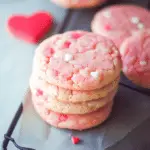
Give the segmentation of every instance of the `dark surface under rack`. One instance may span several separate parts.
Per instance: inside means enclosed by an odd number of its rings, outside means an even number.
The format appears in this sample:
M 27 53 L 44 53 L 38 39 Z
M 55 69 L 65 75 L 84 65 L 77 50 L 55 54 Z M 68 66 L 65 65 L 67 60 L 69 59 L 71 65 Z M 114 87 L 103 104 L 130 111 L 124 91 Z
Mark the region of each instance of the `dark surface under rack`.
M 86 30 L 90 31 L 90 23 L 92 19 L 94 14 L 99 10 L 104 7 L 108 5 L 121 3 L 122 4 L 127 3 L 136 4 L 146 8 L 150 8 L 150 1 L 148 0 L 109 0 L 109 2 L 99 7 L 90 9 L 85 9 L 73 10 L 69 9 L 65 10 L 66 12 L 66 14 L 62 23 L 58 26 L 56 28 L 53 33 L 54 34 L 61 33 L 65 31 L 72 30 L 80 29 L 82 30 Z M 107 150 L 150 150 L 150 129 L 149 131 L 150 123 L 150 119 L 148 120 L 147 120 L 141 125 L 135 129 L 136 130 L 127 137 L 130 138 L 132 143 L 138 142 L 139 140 L 143 141 L 143 142 L 142 146 L 136 147 L 132 147 L 132 145 L 127 147 L 122 147 L 121 144 L 122 143 L 126 144 L 126 137 L 125 139 L 109 149 Z M 130 81 L 123 75 L 121 77 L 120 86 L 122 86 L 126 87 L 130 89 L 146 95 L 150 96 L 150 90 L 139 87 L 135 85 Z M 23 106 L 21 103 L 12 121 L 6 134 L 4 134 L 10 138 L 21 116 L 23 110 Z M 7 147 L 9 143 L 9 141 L 6 137 L 6 139 L 4 139 L 2 147 L 5 150 L 7 150 Z M 136 138 L 134 137 L 137 137 L 137 141 L 133 140 Z M 136 99 L 136 95 L 134 95 L 135 97 Z

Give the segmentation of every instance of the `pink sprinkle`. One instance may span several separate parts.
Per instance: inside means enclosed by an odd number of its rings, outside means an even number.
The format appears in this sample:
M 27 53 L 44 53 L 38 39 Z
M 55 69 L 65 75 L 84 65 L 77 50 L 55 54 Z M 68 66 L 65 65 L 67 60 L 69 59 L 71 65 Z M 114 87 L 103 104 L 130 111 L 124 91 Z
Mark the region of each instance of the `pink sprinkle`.
M 108 24 L 106 24 L 104 28 L 106 29 L 104 30 L 108 30 L 107 31 L 112 29 L 112 27 Z
M 94 120 L 92 122 L 93 124 L 97 124 L 95 123 L 98 121 Z
M 110 51 L 109 54 L 112 55 L 114 54 L 114 51 Z
M 54 76 L 58 76 L 59 72 L 57 70 L 53 70 L 53 72 Z
M 42 96 L 43 95 L 43 91 L 39 89 L 37 89 L 36 94 L 36 96 Z
M 59 117 L 59 121 L 62 122 L 67 120 L 68 118 L 68 116 L 64 114 L 60 114 Z
M 49 57 L 46 57 L 44 61 L 43 60 L 43 65 L 45 65 L 49 63 Z
M 74 39 L 79 39 L 77 38 L 81 37 L 81 34 L 77 33 L 73 33 L 72 36 Z
M 71 43 L 72 42 L 66 41 L 64 44 L 65 49 L 66 48 L 70 48 L 69 47 Z
M 51 48 L 49 48 L 45 50 L 44 55 L 47 57 L 52 57 L 50 56 L 54 54 L 54 50 Z

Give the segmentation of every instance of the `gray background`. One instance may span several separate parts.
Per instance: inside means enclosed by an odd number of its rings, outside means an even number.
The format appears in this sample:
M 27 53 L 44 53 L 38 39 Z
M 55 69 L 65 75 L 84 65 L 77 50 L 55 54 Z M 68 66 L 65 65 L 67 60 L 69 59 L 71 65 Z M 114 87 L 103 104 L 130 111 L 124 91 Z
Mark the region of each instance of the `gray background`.
M 6 132 L 13 117 L 20 103 L 23 99 L 25 93 L 28 87 L 28 82 L 31 71 L 32 64 L 32 60 L 36 46 L 38 45 L 35 45 L 29 44 L 14 38 L 7 31 L 7 19 L 13 14 L 30 14 L 38 10 L 47 10 L 51 12 L 55 18 L 55 22 L 56 21 L 58 25 L 63 19 L 66 11 L 63 9 L 56 6 L 49 1 L 47 0 L 0 0 L 0 120 L 0 146 L 3 139 L 3 136 Z M 54 28 L 56 27 L 55 25 Z

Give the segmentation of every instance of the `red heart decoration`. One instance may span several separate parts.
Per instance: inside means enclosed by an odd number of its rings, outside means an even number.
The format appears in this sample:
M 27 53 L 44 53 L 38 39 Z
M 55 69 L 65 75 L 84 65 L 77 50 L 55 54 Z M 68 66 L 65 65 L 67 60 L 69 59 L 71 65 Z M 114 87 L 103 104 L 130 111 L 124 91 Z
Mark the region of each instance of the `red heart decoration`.
M 51 14 L 50 13 L 41 11 L 42 12 L 37 12 L 30 16 L 20 15 L 15 15 L 11 16 L 8 20 L 8 30 L 16 37 L 29 42 L 32 43 L 36 43 L 40 41 L 44 36 L 52 27 L 53 22 L 53 18 Z

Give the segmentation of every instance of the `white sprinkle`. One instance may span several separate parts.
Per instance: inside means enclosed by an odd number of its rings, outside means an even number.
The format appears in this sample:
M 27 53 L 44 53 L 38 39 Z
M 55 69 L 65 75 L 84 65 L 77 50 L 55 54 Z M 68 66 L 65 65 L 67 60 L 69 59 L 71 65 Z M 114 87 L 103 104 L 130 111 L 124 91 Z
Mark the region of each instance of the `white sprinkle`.
M 90 73 L 92 77 L 96 78 L 95 79 L 99 78 L 100 73 L 96 71 L 94 72 L 92 72 Z
M 139 19 L 138 17 L 132 17 L 131 20 L 132 23 L 137 24 L 138 24 L 140 20 Z
M 144 66 L 148 63 L 146 61 L 140 61 L 140 65 Z
M 110 11 L 105 11 L 104 13 L 103 11 L 103 16 L 107 18 L 110 18 L 111 16 L 111 15 Z
M 65 53 L 64 61 L 68 62 L 73 59 L 73 56 L 71 54 L 67 53 L 66 55 Z
M 138 29 L 143 29 L 144 28 L 144 24 L 140 23 L 137 25 Z

